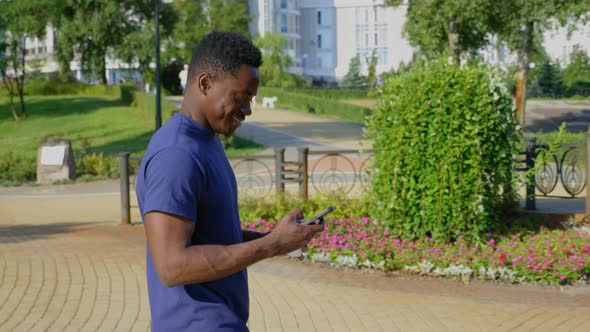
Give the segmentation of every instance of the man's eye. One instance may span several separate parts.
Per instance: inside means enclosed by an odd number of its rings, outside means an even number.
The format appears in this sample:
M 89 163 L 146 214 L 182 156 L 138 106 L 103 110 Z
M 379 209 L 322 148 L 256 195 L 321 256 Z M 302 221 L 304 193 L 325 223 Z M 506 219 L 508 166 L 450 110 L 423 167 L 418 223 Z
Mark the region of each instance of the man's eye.
M 247 105 L 251 103 L 251 100 L 249 99 L 244 98 L 236 97 L 236 101 L 241 105 Z

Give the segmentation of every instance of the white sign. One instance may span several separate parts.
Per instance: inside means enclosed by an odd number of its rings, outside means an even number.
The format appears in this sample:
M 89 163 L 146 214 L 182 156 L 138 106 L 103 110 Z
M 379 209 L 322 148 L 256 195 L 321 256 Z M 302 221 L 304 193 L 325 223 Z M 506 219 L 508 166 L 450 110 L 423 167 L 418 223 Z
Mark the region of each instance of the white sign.
M 51 147 L 41 147 L 41 165 L 50 165 L 59 166 L 63 165 L 64 158 L 65 154 L 65 146 L 55 146 Z

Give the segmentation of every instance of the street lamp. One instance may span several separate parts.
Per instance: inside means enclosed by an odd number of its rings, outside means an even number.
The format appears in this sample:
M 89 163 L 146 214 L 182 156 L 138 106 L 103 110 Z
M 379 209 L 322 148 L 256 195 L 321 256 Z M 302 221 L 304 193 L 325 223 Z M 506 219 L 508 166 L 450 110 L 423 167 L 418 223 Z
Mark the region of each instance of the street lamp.
M 155 0 L 155 27 L 156 61 L 155 59 L 156 65 L 156 131 L 161 127 L 161 115 L 160 84 L 160 52 L 159 29 L 159 8 L 160 0 Z

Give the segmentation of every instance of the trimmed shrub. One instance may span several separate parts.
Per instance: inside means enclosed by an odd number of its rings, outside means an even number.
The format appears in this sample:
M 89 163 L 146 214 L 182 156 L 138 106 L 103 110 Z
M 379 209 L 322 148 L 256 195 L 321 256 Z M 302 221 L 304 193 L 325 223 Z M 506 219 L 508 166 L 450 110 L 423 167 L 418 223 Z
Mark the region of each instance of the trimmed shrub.
M 89 154 L 84 154 L 79 158 L 75 160 L 76 164 L 76 168 L 77 176 L 86 175 L 90 175 L 109 178 L 115 177 L 119 175 L 119 162 L 118 158 L 105 156 L 103 153 L 93 153 Z
M 326 98 L 333 99 L 363 99 L 368 98 L 369 92 L 372 90 L 364 89 L 303 89 L 299 88 L 297 89 L 290 89 L 291 92 L 307 94 L 316 97 Z
M 266 199 L 254 199 L 240 198 L 239 203 L 240 216 L 242 221 L 252 222 L 261 219 L 278 221 L 289 212 L 297 208 L 302 209 L 306 217 L 310 217 L 330 206 L 337 202 L 337 209 L 326 218 L 332 219 L 347 218 L 364 214 L 367 212 L 366 206 L 361 200 L 349 198 L 345 195 L 338 196 L 330 195 L 319 195 L 319 194 L 308 200 L 304 200 L 299 197 L 287 195 L 272 195 Z
M 11 153 L 0 155 L 0 182 L 21 183 L 34 180 L 36 177 L 36 158 L 31 157 L 17 156 Z
M 514 202 L 514 195 L 509 191 L 513 167 L 517 153 L 516 147 L 520 139 L 510 96 L 490 69 L 483 67 L 457 67 L 440 61 L 413 67 L 410 71 L 387 79 L 378 95 L 379 105 L 368 122 L 368 133 L 374 140 L 375 155 L 371 199 L 374 217 L 389 228 L 393 235 L 406 239 L 415 239 L 427 237 L 442 241 L 451 241 L 463 235 L 475 241 L 501 216 L 504 205 Z
M 273 88 L 261 87 L 258 91 L 258 101 L 261 102 L 263 97 L 277 96 L 278 100 L 276 106 L 282 108 L 298 111 L 306 112 L 313 108 L 315 114 L 316 113 L 342 120 L 361 124 L 364 123 L 366 116 L 370 115 L 371 109 L 354 105 L 341 103 L 333 99 L 322 97 L 316 97 L 308 94 L 296 92 L 292 92 L 279 88 Z
M 131 105 L 138 108 L 142 112 L 146 115 L 146 118 L 151 118 L 153 115 L 155 118 L 156 111 L 155 94 L 150 93 L 146 92 L 136 91 L 133 95 L 133 101 Z M 163 123 L 172 116 L 173 113 L 178 110 L 178 107 L 170 101 L 164 99 L 163 94 L 161 97 L 162 124 Z

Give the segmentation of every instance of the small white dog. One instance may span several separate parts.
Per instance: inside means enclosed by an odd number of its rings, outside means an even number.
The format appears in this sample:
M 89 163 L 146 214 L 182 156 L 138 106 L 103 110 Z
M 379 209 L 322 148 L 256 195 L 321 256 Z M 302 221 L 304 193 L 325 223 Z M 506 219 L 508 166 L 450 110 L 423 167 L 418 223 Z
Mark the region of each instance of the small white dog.
M 262 102 L 262 107 L 267 107 L 273 109 L 275 108 L 275 103 L 278 99 L 279 98 L 275 96 L 273 97 L 263 97 Z

